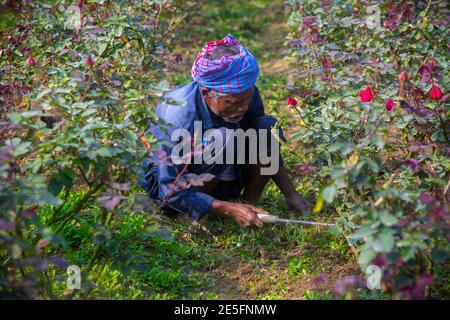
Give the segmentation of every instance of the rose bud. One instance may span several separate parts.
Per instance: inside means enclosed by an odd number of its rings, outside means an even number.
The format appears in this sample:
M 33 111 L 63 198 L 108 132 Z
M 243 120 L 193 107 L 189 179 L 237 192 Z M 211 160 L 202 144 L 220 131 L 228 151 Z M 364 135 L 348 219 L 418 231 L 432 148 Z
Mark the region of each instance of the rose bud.
M 387 111 L 391 112 L 391 110 L 392 112 L 395 106 L 395 102 L 391 99 L 388 99 L 385 106 Z
M 407 81 L 408 79 L 408 75 L 407 71 L 403 71 L 399 74 L 398 78 L 401 83 Z
M 288 100 L 288 106 L 293 106 L 295 107 L 298 103 L 296 99 L 292 97 L 289 97 Z
M 31 66 L 36 64 L 36 62 L 32 55 L 30 55 L 27 60 L 27 64 Z
M 94 63 L 93 58 L 92 60 L 91 56 L 88 56 L 86 60 L 87 61 L 85 61 L 88 66 L 93 67 Z

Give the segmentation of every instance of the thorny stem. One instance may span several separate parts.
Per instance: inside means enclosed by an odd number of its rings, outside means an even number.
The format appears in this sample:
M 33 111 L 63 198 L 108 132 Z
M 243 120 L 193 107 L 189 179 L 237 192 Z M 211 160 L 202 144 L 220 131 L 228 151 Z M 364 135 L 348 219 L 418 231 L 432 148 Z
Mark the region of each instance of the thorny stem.
M 83 169 L 80 165 L 79 167 L 78 167 L 83 178 L 87 185 L 90 187 L 92 186 L 92 182 L 90 182 Z
M 444 136 L 448 144 L 450 142 L 447 131 L 446 126 L 447 128 L 447 126 L 443 119 L 442 118 L 441 114 L 439 113 L 438 112 L 438 116 L 442 130 L 443 130 Z
M 166 1 L 164 0 L 159 6 L 159 10 L 157 14 L 155 25 L 155 28 L 158 28 L 160 16 L 164 5 Z
M 301 112 L 298 110 L 296 106 L 293 106 L 293 107 L 298 114 L 302 122 L 303 121 L 304 122 Z M 300 125 L 303 126 L 305 125 Z
M 88 75 L 87 83 L 82 95 L 81 99 L 82 103 L 85 99 L 90 88 L 91 84 L 92 72 L 90 71 Z

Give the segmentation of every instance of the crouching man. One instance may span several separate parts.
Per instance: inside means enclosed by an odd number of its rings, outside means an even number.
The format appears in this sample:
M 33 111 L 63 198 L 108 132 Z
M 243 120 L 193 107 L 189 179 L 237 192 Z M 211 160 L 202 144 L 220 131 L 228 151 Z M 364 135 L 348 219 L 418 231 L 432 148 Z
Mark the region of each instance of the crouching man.
M 200 52 L 192 67 L 193 81 L 176 88 L 167 93 L 155 110 L 163 125 L 151 125 L 149 130 L 160 143 L 159 148 L 145 163 L 145 174 L 139 178 L 140 185 L 147 191 L 149 197 L 163 201 L 166 209 L 185 214 L 191 219 L 199 220 L 208 213 L 231 218 L 244 227 L 252 225 L 262 226 L 263 222 L 258 218 L 258 214 L 267 214 L 266 211 L 256 206 L 261 197 L 267 183 L 271 178 L 280 189 L 290 207 L 301 214 L 310 211 L 312 205 L 296 191 L 288 175 L 279 152 L 279 141 L 286 141 L 281 129 L 273 129 L 277 122 L 274 117 L 265 114 L 264 107 L 258 89 L 255 84 L 259 71 L 257 59 L 230 34 L 221 40 L 209 42 Z M 240 197 L 247 203 L 229 202 Z M 169 102 L 174 100 L 185 102 L 182 106 Z

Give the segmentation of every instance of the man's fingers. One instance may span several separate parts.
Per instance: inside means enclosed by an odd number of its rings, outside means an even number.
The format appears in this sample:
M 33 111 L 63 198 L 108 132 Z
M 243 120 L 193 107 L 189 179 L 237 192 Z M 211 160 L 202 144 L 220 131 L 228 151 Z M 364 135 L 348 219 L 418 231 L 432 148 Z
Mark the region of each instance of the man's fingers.
M 262 228 L 264 224 L 262 220 L 260 220 L 258 216 L 255 214 L 253 221 L 254 224 L 261 228 L 261 226 Z
M 249 208 L 257 214 L 266 215 L 270 214 L 269 213 L 263 209 L 255 206 L 249 205 L 248 206 Z
M 260 208 L 250 205 L 246 204 L 245 206 L 253 216 L 252 223 L 259 227 L 263 227 L 264 223 L 260 218 L 259 220 L 258 214 L 263 215 L 268 215 L 268 212 Z
M 258 218 L 257 214 L 252 206 L 245 206 L 245 208 L 247 212 L 247 214 L 251 216 L 250 223 L 251 226 L 253 224 L 259 227 L 261 227 L 264 225 L 263 221 L 262 221 Z
M 252 225 L 255 225 L 259 227 L 263 227 L 264 223 L 260 218 L 259 220 L 258 214 L 265 215 L 269 214 L 264 210 L 250 205 L 242 204 L 236 206 L 235 205 L 236 215 L 234 215 L 234 220 L 242 227 L 248 227 Z
M 261 219 L 259 219 L 257 211 L 256 212 L 255 207 L 249 206 L 246 209 L 248 210 L 248 214 L 249 214 L 252 216 L 251 223 L 259 227 L 261 227 L 265 224 L 264 223 Z M 262 210 L 263 212 L 265 211 L 263 210 Z M 266 212 L 265 214 L 267 214 Z

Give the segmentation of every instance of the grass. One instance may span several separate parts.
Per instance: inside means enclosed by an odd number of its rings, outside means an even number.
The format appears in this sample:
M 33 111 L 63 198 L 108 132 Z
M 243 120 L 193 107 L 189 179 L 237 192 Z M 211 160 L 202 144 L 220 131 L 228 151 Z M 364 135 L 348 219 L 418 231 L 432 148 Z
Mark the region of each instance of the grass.
M 187 225 L 176 220 L 164 219 L 161 224 L 170 228 L 173 239 L 169 241 L 156 237 L 142 239 L 130 247 L 126 258 L 132 262 L 127 269 L 120 269 L 109 261 L 95 280 L 96 286 L 92 296 L 110 299 L 199 299 L 232 298 L 234 293 L 229 287 L 217 286 L 217 279 L 221 274 L 234 279 L 230 286 L 241 287 L 245 283 L 241 293 L 234 298 L 249 297 L 261 299 L 272 299 L 285 298 L 286 294 L 295 290 L 294 284 L 299 281 L 310 280 L 326 269 L 321 263 L 316 260 L 314 248 L 322 249 L 331 253 L 342 263 L 346 263 L 349 251 L 342 244 L 342 240 L 330 233 L 319 229 L 293 226 L 267 226 L 261 229 L 241 229 L 231 221 L 222 222 L 212 216 L 205 224 L 211 229 L 220 229 L 220 234 L 213 241 L 190 234 Z M 64 247 L 65 256 L 71 265 L 87 266 L 95 248 L 93 241 L 99 216 L 100 208 L 94 205 L 86 212 L 82 212 L 68 225 L 63 230 L 63 235 L 66 240 Z M 144 214 L 125 212 L 115 227 L 121 239 L 143 229 Z M 268 196 L 263 206 L 275 214 L 288 215 L 280 198 Z M 64 282 L 53 282 L 55 292 L 64 291 Z M 39 213 L 42 220 L 51 214 L 51 210 L 47 208 Z M 93 275 L 102 267 L 94 264 Z M 298 251 L 306 246 L 308 250 Z M 72 196 L 83 196 L 79 193 Z M 279 207 L 273 204 L 279 202 Z

